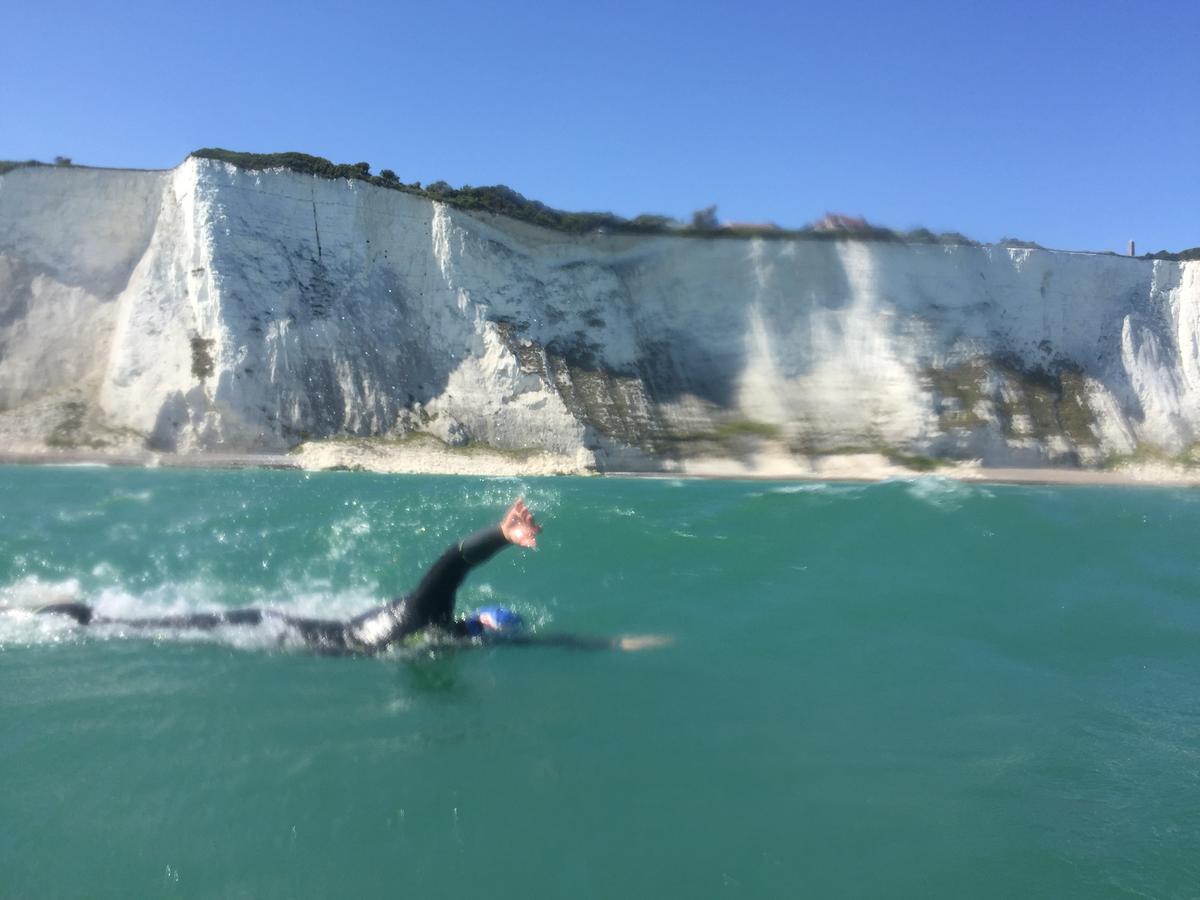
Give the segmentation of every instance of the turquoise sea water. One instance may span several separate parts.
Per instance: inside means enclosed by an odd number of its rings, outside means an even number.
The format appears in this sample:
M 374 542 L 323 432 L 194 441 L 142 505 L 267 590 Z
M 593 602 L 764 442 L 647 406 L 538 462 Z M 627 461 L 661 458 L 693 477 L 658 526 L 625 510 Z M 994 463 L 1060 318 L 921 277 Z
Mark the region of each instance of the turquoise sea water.
M 115 616 L 262 604 L 318 616 L 346 616 L 408 587 L 451 539 L 492 521 L 522 492 L 545 525 L 538 553 L 507 551 L 468 580 L 459 606 L 500 601 L 521 609 L 541 633 L 668 633 L 673 645 L 640 653 L 532 648 L 419 648 L 392 659 L 322 658 L 277 646 L 279 635 L 247 628 L 214 635 L 119 636 L 17 612 L 0 616 L 0 896 L 443 897 L 1195 897 L 1200 890 L 1200 492 L 1158 489 L 978 487 L 927 479 L 870 486 L 581 479 L 482 480 L 349 474 L 0 468 L 0 599 L 13 607 L 78 597 Z

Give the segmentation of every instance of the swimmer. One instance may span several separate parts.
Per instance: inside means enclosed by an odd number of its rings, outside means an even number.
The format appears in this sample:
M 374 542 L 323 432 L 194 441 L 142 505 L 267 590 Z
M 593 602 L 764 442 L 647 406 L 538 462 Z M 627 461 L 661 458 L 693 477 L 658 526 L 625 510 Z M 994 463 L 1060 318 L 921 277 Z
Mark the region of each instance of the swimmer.
M 413 592 L 345 621 L 294 617 L 271 610 L 239 609 L 225 612 L 138 619 L 110 618 L 98 615 L 88 604 L 77 602 L 54 603 L 35 609 L 34 613 L 68 616 L 81 625 L 158 629 L 209 630 L 225 626 L 257 626 L 266 621 L 280 621 L 294 631 L 307 647 L 319 653 L 372 655 L 382 653 L 427 630 L 462 639 L 498 639 L 511 644 L 535 644 L 593 649 L 641 650 L 663 645 L 668 641 L 660 636 L 623 636 L 613 639 L 563 635 L 533 636 L 522 632 L 523 623 L 519 614 L 500 606 L 484 607 L 463 618 L 454 618 L 456 593 L 469 572 L 509 545 L 536 549 L 536 538 L 541 529 L 523 500 L 519 497 L 497 525 L 482 530 L 450 546 L 426 573 Z

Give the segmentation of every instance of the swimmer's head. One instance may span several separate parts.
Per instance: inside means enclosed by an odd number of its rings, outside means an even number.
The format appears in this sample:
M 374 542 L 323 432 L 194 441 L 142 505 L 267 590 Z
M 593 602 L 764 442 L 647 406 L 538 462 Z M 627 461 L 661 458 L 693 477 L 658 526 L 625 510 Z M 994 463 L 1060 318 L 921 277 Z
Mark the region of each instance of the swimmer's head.
M 524 623 L 522 617 L 517 613 L 504 607 L 496 606 L 489 606 L 480 608 L 463 620 L 467 634 L 474 636 L 503 633 L 510 633 L 521 629 Z

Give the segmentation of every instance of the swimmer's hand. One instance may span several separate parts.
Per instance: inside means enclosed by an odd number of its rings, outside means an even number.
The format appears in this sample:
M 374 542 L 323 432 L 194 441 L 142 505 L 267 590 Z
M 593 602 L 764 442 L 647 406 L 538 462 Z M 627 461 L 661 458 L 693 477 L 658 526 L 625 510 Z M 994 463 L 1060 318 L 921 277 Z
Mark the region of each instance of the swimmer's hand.
M 662 635 L 624 635 L 616 639 L 615 646 L 622 651 L 632 652 L 662 647 L 670 644 L 674 641 L 670 636 Z
M 503 536 L 511 543 L 524 547 L 536 549 L 536 535 L 541 531 L 541 527 L 537 525 L 531 512 L 525 504 L 522 498 L 518 498 L 502 519 L 500 525 Z

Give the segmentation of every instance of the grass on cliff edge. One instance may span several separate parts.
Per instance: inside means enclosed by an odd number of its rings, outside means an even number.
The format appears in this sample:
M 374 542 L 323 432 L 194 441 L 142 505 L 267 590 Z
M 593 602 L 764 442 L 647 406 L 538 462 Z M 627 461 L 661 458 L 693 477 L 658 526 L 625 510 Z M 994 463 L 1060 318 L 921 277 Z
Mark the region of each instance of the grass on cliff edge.
M 70 158 L 62 157 L 57 157 L 52 164 L 33 159 L 21 161 L 5 160 L 0 160 L 0 176 L 15 169 L 27 167 L 46 167 L 71 168 L 75 167 Z
M 369 163 L 336 164 L 327 159 L 296 152 L 265 154 L 246 153 L 216 148 L 205 148 L 192 152 L 191 157 L 225 162 L 250 170 L 285 168 L 295 172 L 329 178 L 347 178 L 439 201 L 463 210 L 488 212 L 556 230 L 577 234 L 601 231 L 640 234 L 667 234 L 711 238 L 734 237 L 758 237 L 778 239 L 843 240 L 848 239 L 979 246 L 977 242 L 955 232 L 936 234 L 922 227 L 905 233 L 867 225 L 857 230 L 817 231 L 811 228 L 785 229 L 772 226 L 719 227 L 714 223 L 688 226 L 664 216 L 644 214 L 629 220 L 609 212 L 566 212 L 527 198 L 505 185 L 454 188 L 442 180 L 422 187 L 421 182 L 403 183 L 390 168 L 382 170 L 379 175 L 371 175 Z

